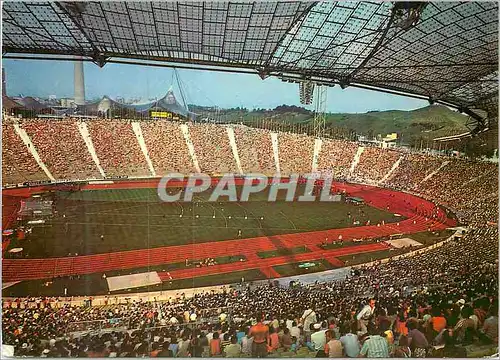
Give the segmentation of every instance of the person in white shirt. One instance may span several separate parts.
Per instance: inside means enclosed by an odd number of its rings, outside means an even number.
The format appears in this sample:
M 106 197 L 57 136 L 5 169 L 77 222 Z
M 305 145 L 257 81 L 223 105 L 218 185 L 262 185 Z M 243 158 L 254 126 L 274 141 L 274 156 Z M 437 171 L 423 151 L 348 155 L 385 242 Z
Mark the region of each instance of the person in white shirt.
M 248 328 L 246 335 L 242 338 L 241 343 L 241 350 L 243 354 L 251 354 L 252 349 L 253 337 L 250 337 L 249 335 L 250 331 Z
M 315 332 L 311 335 L 311 339 L 312 347 L 313 345 L 315 351 L 320 351 L 324 353 L 324 349 L 326 342 L 326 337 L 325 330 L 321 328 L 321 323 L 320 325 L 319 323 L 314 325 Z
M 364 306 L 364 308 L 358 313 L 357 317 L 359 330 L 363 334 L 367 333 L 367 328 L 369 321 L 373 318 L 375 310 L 376 300 L 372 298 L 373 299 L 370 299 L 368 304 Z
M 301 318 L 303 325 L 304 331 L 309 333 L 311 324 L 313 324 L 317 323 L 317 319 L 316 314 L 313 308 L 313 307 L 310 308 L 306 310 L 305 310 Z
M 292 326 L 290 330 L 290 333 L 291 337 L 296 337 L 298 340 L 300 337 L 300 333 L 301 333 L 300 329 L 297 325 L 296 321 L 293 321 Z
M 206 336 L 206 337 L 208 341 L 209 344 L 210 342 L 213 338 L 213 331 L 210 330 L 209 334 L 208 332 Z
M 353 322 L 349 333 L 346 329 L 342 329 L 347 333 L 340 337 L 340 341 L 343 345 L 345 356 L 349 358 L 358 358 L 361 347 L 358 337 L 356 334 L 357 327 L 355 322 Z

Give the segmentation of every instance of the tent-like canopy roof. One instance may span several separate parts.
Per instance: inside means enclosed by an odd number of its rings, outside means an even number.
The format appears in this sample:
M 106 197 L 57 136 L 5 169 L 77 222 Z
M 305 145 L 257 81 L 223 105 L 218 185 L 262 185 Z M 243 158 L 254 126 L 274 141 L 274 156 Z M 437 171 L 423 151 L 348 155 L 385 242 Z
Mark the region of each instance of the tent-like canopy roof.
M 37 111 L 42 110 L 50 108 L 49 107 L 41 103 L 34 98 L 29 96 L 28 97 L 18 98 L 17 97 L 14 101 L 18 106 L 20 108 L 27 110 L 33 110 Z
M 179 103 L 176 98 L 172 88 L 170 88 L 167 92 L 164 97 L 155 101 L 144 104 L 132 105 L 128 105 L 132 108 L 139 112 L 146 112 L 150 110 L 168 111 L 173 113 L 184 117 L 190 119 L 195 119 L 196 114 L 191 112 L 184 106 Z
M 20 53 L 82 56 L 101 65 L 126 58 L 163 62 L 167 65 L 193 64 L 214 69 L 228 68 L 232 71 L 252 72 L 264 77 L 272 75 L 291 81 L 311 80 L 317 83 L 378 88 L 410 94 L 462 108 L 487 107 L 491 117 L 497 117 L 497 102 L 489 100 L 498 97 L 498 4 L 494 2 L 354 2 L 346 1 L 310 2 L 288 1 L 258 2 L 3 2 L 3 52 L 6 57 L 20 57 Z
M 100 100 L 82 105 L 77 105 L 77 113 L 86 114 L 97 114 L 100 112 L 107 112 L 108 110 L 115 111 L 131 111 L 139 113 L 146 113 L 152 110 L 161 111 L 166 111 L 190 119 L 195 119 L 196 115 L 188 110 L 178 102 L 172 89 L 169 89 L 164 97 L 155 101 L 143 104 L 123 104 L 116 101 L 107 96 L 102 97 Z M 72 109 L 69 113 L 73 113 Z
M 5 95 L 3 95 L 2 98 L 2 108 L 9 109 L 14 109 L 23 107 L 21 105 L 17 103 L 9 97 Z

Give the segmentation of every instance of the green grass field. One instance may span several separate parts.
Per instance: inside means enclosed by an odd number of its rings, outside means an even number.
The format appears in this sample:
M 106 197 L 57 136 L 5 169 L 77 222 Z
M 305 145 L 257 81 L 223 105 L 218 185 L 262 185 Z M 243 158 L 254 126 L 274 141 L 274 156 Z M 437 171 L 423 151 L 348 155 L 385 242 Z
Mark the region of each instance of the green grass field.
M 71 192 L 58 192 L 56 202 L 58 215 L 42 226 L 35 226 L 29 241 L 22 243 L 28 257 L 59 257 L 77 253 L 81 255 L 149 248 L 164 246 L 180 245 L 236 239 L 240 229 L 242 238 L 265 236 L 339 228 L 352 227 L 352 221 L 346 216 L 349 212 L 363 223 L 369 219 L 373 224 L 383 220 L 387 223 L 402 220 L 388 212 L 367 206 L 355 206 L 350 204 L 325 202 L 284 202 L 285 192 L 279 192 L 277 202 L 266 202 L 268 194 L 264 192 L 252 195 L 249 202 L 208 202 L 209 192 L 195 195 L 194 202 L 162 203 L 159 199 L 155 189 L 112 189 Z M 297 194 L 303 194 L 303 186 L 299 186 Z M 10 247 L 18 246 L 15 241 Z
M 258 256 L 263 259 L 280 256 L 287 256 L 305 253 L 310 252 L 312 251 L 305 246 L 301 246 L 299 247 L 289 248 L 285 248 L 276 250 L 260 252 L 257 253 Z
M 283 265 L 276 266 L 272 267 L 283 277 L 299 275 L 307 274 L 317 272 L 335 269 L 336 267 L 326 260 L 322 259 L 323 260 L 317 260 L 305 262 L 291 263 Z M 300 265 L 304 265 L 308 263 L 313 266 L 303 267 L 298 266 Z

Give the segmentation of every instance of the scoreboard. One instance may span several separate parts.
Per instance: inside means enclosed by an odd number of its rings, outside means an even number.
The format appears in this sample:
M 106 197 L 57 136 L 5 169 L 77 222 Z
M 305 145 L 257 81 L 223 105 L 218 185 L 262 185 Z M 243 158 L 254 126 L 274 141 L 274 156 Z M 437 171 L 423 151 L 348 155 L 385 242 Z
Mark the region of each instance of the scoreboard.
M 182 118 L 178 115 L 174 113 L 162 111 L 151 111 L 150 113 L 150 117 L 158 119 L 159 118 L 164 119 L 181 120 Z
M 170 112 L 152 111 L 151 113 L 151 117 L 156 118 L 172 118 L 173 116 L 174 115 Z

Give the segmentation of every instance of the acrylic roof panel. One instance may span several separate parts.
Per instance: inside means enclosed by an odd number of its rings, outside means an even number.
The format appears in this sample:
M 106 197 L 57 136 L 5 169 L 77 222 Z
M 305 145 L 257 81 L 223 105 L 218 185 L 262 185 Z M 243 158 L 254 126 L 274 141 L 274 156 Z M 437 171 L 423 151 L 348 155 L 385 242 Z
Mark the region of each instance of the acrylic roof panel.
M 285 78 L 289 76 L 308 77 L 347 84 L 360 84 L 415 94 L 467 107 L 487 103 L 487 99 L 498 96 L 498 4 L 494 2 L 438 2 L 430 3 L 352 2 L 348 1 L 308 2 L 288 1 L 274 2 L 109 2 L 3 2 L 3 53 L 9 55 L 18 53 L 69 55 L 77 55 L 92 59 L 101 64 L 116 58 L 130 58 L 173 63 L 190 63 L 198 65 L 253 69 L 260 73 Z M 411 13 L 411 6 L 420 7 L 418 20 L 405 22 L 405 16 Z
M 272 55 L 277 43 L 291 25 L 313 3 L 288 2 L 236 3 L 210 2 L 109 2 L 62 2 L 22 3 L 6 2 L 3 7 L 4 23 L 4 48 L 9 52 L 20 52 L 73 54 L 92 56 L 97 54 L 155 59 L 167 59 L 191 61 L 199 60 L 221 63 L 262 64 Z M 81 39 L 81 44 L 75 42 L 75 38 Z M 71 31 L 76 28 L 75 34 Z

